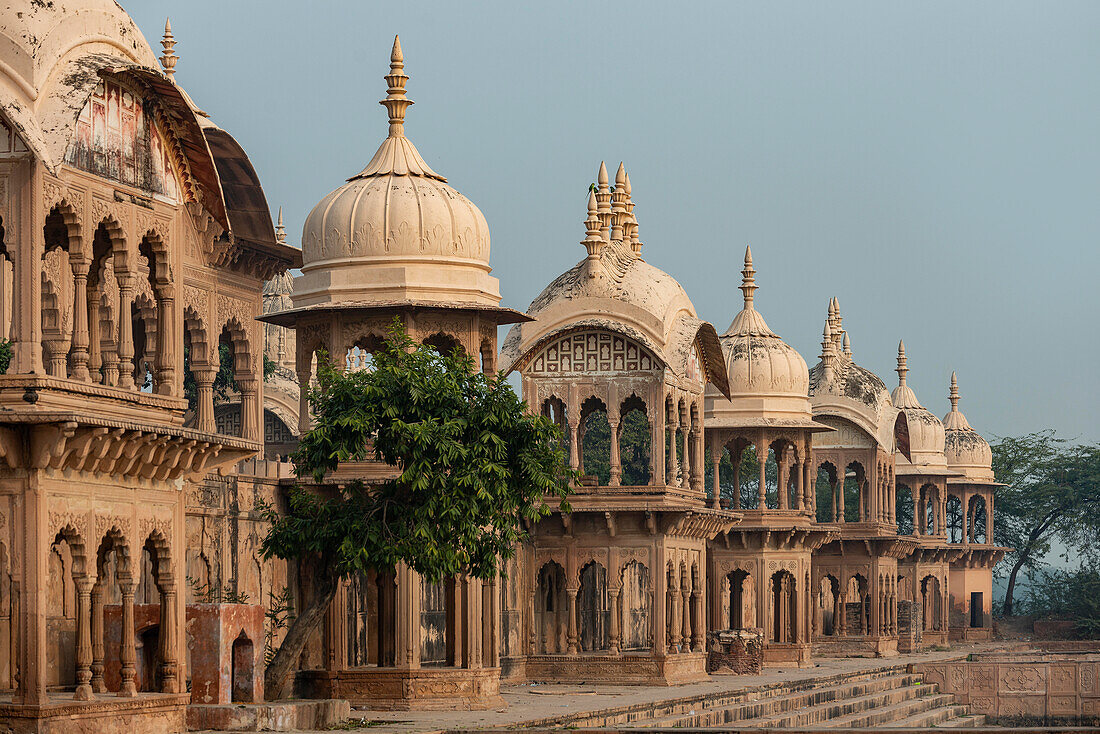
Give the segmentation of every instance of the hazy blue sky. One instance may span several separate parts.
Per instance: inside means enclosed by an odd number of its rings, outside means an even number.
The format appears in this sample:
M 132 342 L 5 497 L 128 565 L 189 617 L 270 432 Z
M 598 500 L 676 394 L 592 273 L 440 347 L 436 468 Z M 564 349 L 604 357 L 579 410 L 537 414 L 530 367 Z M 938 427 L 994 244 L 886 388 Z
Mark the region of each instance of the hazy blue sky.
M 406 130 L 428 162 L 482 209 L 492 229 L 492 260 L 506 304 L 523 310 L 547 282 L 582 258 L 586 193 L 601 158 L 630 170 L 645 259 L 677 277 L 701 314 L 723 332 L 740 306 L 739 272 L 744 245 L 752 244 L 758 275 L 757 305 L 775 331 L 816 363 L 828 297 L 838 295 L 856 359 L 893 386 L 897 340 L 906 340 L 911 383 L 925 406 L 943 415 L 950 371 L 958 370 L 964 412 L 987 437 L 1052 427 L 1069 436 L 1099 440 L 1100 295 L 1100 2 L 627 3 L 339 2 L 130 0 L 124 3 L 156 49 L 166 13 L 179 43 L 178 79 L 221 126 L 232 132 L 252 156 L 273 210 L 282 203 L 293 243 L 311 206 L 365 164 L 386 132 L 383 76 L 394 32 L 401 34 L 412 100 Z

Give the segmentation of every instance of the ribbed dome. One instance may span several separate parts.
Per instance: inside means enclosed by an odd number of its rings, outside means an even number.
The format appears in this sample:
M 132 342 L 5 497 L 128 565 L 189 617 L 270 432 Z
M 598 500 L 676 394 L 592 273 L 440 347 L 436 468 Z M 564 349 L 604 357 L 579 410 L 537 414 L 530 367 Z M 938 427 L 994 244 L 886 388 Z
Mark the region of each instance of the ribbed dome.
M 950 396 L 951 410 L 943 419 L 946 437 L 945 442 L 945 456 L 949 467 L 963 471 L 967 479 L 991 481 L 995 478 L 992 469 L 992 453 L 990 445 L 978 432 L 971 427 L 963 413 L 958 410 L 959 396 L 956 374 L 952 372 Z
M 303 276 L 296 283 L 294 298 L 296 307 L 339 302 L 378 302 L 465 303 L 497 307 L 500 301 L 498 280 L 490 276 L 490 230 L 480 210 L 428 166 L 404 132 L 404 113 L 412 102 L 405 95 L 406 77 L 399 39 L 394 42 L 387 98 L 381 102 L 389 112 L 390 132 L 364 170 L 322 199 L 307 217 L 303 231 Z
M 911 465 L 946 469 L 945 446 L 945 429 L 943 423 L 933 414 L 921 405 L 912 389 L 907 384 L 907 360 L 903 343 L 899 343 L 898 365 L 899 384 L 891 394 L 892 402 L 906 417 Z
M 745 306 L 735 317 L 729 329 L 720 337 L 726 362 L 726 368 L 732 400 L 715 399 L 711 405 L 712 411 L 708 418 L 725 418 L 723 425 L 734 425 L 738 418 L 808 421 L 812 418 L 809 397 L 809 377 L 806 363 L 799 353 L 771 330 L 760 313 L 754 309 L 755 271 L 752 265 L 751 250 L 746 248 L 742 288 Z

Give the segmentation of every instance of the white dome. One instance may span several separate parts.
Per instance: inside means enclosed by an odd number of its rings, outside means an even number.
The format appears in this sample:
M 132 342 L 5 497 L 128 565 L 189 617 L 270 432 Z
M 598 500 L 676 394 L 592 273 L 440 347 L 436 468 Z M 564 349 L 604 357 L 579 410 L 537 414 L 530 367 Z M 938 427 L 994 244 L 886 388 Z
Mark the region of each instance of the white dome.
M 708 407 L 707 419 L 716 426 L 748 425 L 743 421 L 758 421 L 762 419 L 801 423 L 813 421 L 809 394 L 809 375 L 806 362 L 794 348 L 787 344 L 768 327 L 761 314 L 754 309 L 755 273 L 752 267 L 751 250 L 747 249 L 743 274 L 744 307 L 736 316 L 728 330 L 720 338 L 724 353 L 731 400 L 712 395 Z
M 943 419 L 946 437 L 945 442 L 945 455 L 948 466 L 963 472 L 966 479 L 981 481 L 993 481 L 994 477 L 992 469 L 992 452 L 989 443 L 975 430 L 971 427 L 963 413 L 958 410 L 959 395 L 956 374 L 952 372 L 950 394 L 951 410 Z
M 480 210 L 428 166 L 404 132 L 404 114 L 411 101 L 405 97 L 402 53 L 399 41 L 395 39 L 388 76 L 389 94 L 381 103 L 389 109 L 390 133 L 365 169 L 322 199 L 308 215 L 302 232 L 303 276 L 295 283 L 295 307 L 341 302 L 374 302 L 465 303 L 496 307 L 500 301 L 498 280 L 490 276 L 490 238 L 488 225 Z

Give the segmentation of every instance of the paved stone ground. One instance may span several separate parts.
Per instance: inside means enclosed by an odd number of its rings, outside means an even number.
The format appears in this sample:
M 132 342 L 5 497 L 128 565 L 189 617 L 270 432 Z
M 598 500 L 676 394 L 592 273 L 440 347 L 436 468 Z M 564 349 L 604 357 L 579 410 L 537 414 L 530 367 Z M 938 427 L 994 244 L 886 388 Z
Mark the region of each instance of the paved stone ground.
M 974 652 L 1002 649 L 1007 645 L 997 642 L 954 646 L 950 651 L 932 652 L 888 658 L 816 658 L 814 668 L 783 667 L 766 669 L 759 675 L 715 675 L 708 681 L 680 686 L 666 687 L 565 684 L 502 685 L 502 696 L 507 706 L 497 710 L 440 712 L 387 712 L 352 709 L 353 717 L 365 721 L 364 727 L 348 729 L 354 731 L 370 731 L 376 734 L 424 734 L 449 730 L 487 728 L 521 724 L 546 718 L 669 699 L 737 690 L 741 688 L 891 667 L 915 662 L 959 658 Z

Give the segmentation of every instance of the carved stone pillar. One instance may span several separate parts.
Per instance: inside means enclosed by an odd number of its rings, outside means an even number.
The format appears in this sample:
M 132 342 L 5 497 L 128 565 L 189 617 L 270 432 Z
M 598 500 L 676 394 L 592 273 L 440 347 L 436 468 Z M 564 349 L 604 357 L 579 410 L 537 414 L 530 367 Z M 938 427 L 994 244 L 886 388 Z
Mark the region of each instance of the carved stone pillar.
M 578 654 L 577 604 L 578 588 L 566 588 L 569 602 L 569 615 L 567 633 L 567 652 L 572 655 Z
M 690 423 L 690 417 L 683 423 L 681 432 L 682 452 L 682 466 L 679 486 L 686 488 L 691 487 L 691 482 L 693 465 L 692 464 L 689 435 L 691 430 Z
M 621 482 L 622 472 L 619 441 L 620 441 L 619 430 L 620 423 L 617 418 L 612 421 L 609 413 L 610 437 L 610 486 L 620 486 Z
M 158 325 L 157 330 L 158 335 L 154 363 L 157 383 L 156 390 L 158 394 L 173 396 L 177 394 L 175 359 L 175 296 L 169 284 L 161 286 L 164 291 L 158 301 L 157 308 Z
M 97 287 L 89 291 L 87 302 L 87 311 L 89 342 L 89 355 L 88 366 L 91 381 L 95 383 L 102 383 L 104 379 L 101 370 L 103 365 L 102 346 L 102 340 L 100 324 L 100 301 L 101 293 Z
M 804 492 L 804 471 L 805 459 L 800 459 L 793 465 L 796 472 L 795 481 L 795 499 L 796 503 L 794 509 L 801 511 L 803 509 L 805 501 Z
M 178 661 L 177 596 L 174 579 L 161 581 L 161 622 L 159 639 L 160 643 L 159 655 L 160 659 L 160 672 L 162 684 L 161 691 L 165 693 L 179 693 L 182 689 L 179 673 Z
M 681 628 L 682 652 L 689 652 L 691 648 L 692 636 L 691 603 L 690 578 L 686 577 L 682 580 L 681 593 L 682 606 L 681 617 Z
M 679 426 L 679 417 L 676 409 L 674 408 L 672 414 L 672 420 L 669 424 L 668 458 L 668 472 L 666 480 L 669 486 L 678 486 L 680 482 L 680 473 L 678 457 L 677 440 L 677 434 Z
M 740 454 L 737 457 L 731 456 L 734 471 L 733 478 L 733 485 L 732 508 L 736 510 L 741 508 L 740 466 L 741 460 Z
M 920 516 L 920 508 L 921 504 L 919 498 L 921 491 L 919 489 L 912 492 L 913 508 L 913 535 L 916 536 L 921 534 L 921 528 L 923 525 L 922 518 Z
M 785 449 L 781 455 L 777 456 L 777 505 L 779 509 L 788 509 L 789 490 L 788 488 L 789 468 L 787 463 L 788 453 Z
M 835 491 L 837 498 L 837 517 L 836 521 L 841 523 L 846 522 L 845 497 L 845 476 L 844 478 L 845 469 L 837 467 L 838 476 Z
M 679 620 L 678 616 L 680 611 L 679 596 L 679 585 L 672 576 L 669 581 L 669 618 L 668 622 L 669 634 L 669 645 L 668 652 L 673 653 L 678 652 L 681 639 L 681 634 Z
M 92 660 L 91 633 L 91 593 L 94 580 L 87 574 L 79 576 L 75 579 L 78 598 L 77 619 L 76 672 L 77 686 L 73 700 L 84 701 L 89 701 L 94 699 L 92 687 L 90 683 L 92 676 L 90 667 Z
M 89 356 L 89 333 L 87 284 L 90 261 L 83 258 L 71 258 L 70 263 L 72 270 L 74 285 L 74 309 L 71 360 L 71 375 L 73 379 L 85 382 L 90 382 L 90 373 L 88 368 Z
M 703 593 L 699 589 L 692 592 L 692 599 L 695 609 L 695 621 L 692 640 L 693 644 L 693 650 L 698 653 L 705 652 L 705 633 L 706 627 L 704 619 Z
M 133 290 L 133 276 L 128 272 L 116 272 L 119 289 L 118 338 L 118 386 L 126 390 L 135 390 L 134 375 L 134 353 L 132 312 Z
M 299 436 L 303 436 L 310 430 L 309 399 L 308 397 L 311 378 L 312 374 L 311 370 L 308 366 L 304 369 L 298 369 L 296 373 L 299 389 L 299 407 L 298 426 Z
M 192 365 L 192 371 L 197 387 L 197 413 L 196 426 L 197 430 L 208 433 L 216 433 L 216 425 L 213 400 L 213 384 L 217 374 L 217 370 L 211 368 L 207 365 Z
M 94 693 L 99 694 L 108 693 L 103 676 L 105 659 L 103 605 L 104 585 L 98 581 L 93 587 L 91 593 L 91 643 L 92 651 L 91 674 L 91 686 Z
M 721 485 L 720 480 L 720 464 L 722 456 L 722 447 L 715 441 L 711 448 L 712 486 L 712 496 L 710 504 L 711 508 L 719 508 L 720 504 Z
M 263 438 L 259 413 L 260 409 L 259 400 L 259 381 L 253 378 L 237 379 L 241 392 L 241 422 L 242 438 L 254 441 L 259 441 Z
M 581 471 L 581 452 L 579 442 L 579 423 L 570 421 L 569 424 L 570 448 L 570 465 L 573 470 L 578 472 Z
M 136 696 L 136 686 L 134 681 L 136 670 L 136 654 L 134 612 L 134 596 L 135 584 L 131 578 L 119 578 L 122 601 L 121 616 L 120 665 L 121 686 L 118 695 L 122 697 L 131 697 Z
M 620 651 L 621 635 L 620 628 L 620 617 L 621 613 L 619 607 L 620 588 L 616 587 L 608 588 L 610 611 L 610 630 L 609 649 L 612 654 L 618 654 Z

